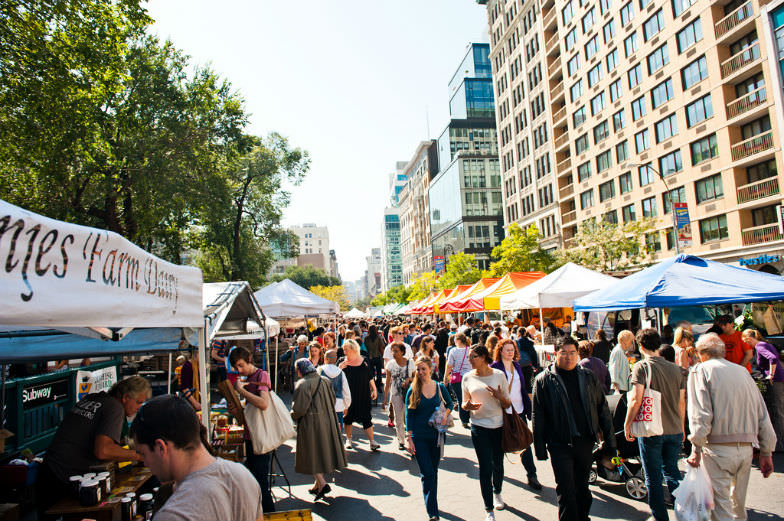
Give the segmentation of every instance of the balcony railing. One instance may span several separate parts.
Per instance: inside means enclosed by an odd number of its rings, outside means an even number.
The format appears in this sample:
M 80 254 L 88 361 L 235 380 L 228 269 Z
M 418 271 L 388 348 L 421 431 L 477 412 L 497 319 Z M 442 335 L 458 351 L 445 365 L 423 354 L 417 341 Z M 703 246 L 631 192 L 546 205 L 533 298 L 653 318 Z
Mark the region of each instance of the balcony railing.
M 571 166 L 572 162 L 570 156 L 557 164 L 557 170 L 559 174 L 562 173 L 571 168 Z
M 570 184 L 561 188 L 560 187 L 559 194 L 561 199 L 567 198 L 567 197 L 571 196 L 574 192 L 574 190 L 573 185 Z
M 553 114 L 553 123 L 556 127 L 558 122 L 565 118 L 567 114 L 566 111 L 566 106 L 564 106 Z
M 721 63 L 721 69 L 722 79 L 723 79 L 743 68 L 750 63 L 760 58 L 759 43 L 754 43 L 754 44 L 744 49 L 727 60 Z
M 779 186 L 777 177 L 772 177 L 737 187 L 737 193 L 738 203 L 740 204 L 768 197 L 774 196 L 779 194 Z
M 784 235 L 781 234 L 779 230 L 778 224 L 769 224 L 765 225 L 748 228 L 742 230 L 743 245 L 754 245 L 767 243 L 773 241 L 784 239 Z
M 749 20 L 753 15 L 753 7 L 751 2 L 747 2 L 715 24 L 715 37 L 718 39 L 725 34 L 743 22 Z
M 544 16 L 543 21 L 543 27 L 546 28 L 550 26 L 554 20 L 556 16 L 556 10 L 557 9 L 553 8 Z
M 551 100 L 557 100 L 564 92 L 564 85 L 563 81 L 560 81 L 551 91 Z
M 559 55 L 548 67 L 548 77 L 552 77 L 555 73 L 561 70 L 561 58 Z
M 562 215 L 562 224 L 564 224 L 572 222 L 576 220 L 576 210 L 572 210 L 572 211 L 567 212 Z
M 767 101 L 765 87 L 763 86 L 727 104 L 726 110 L 727 114 L 727 119 L 733 118 L 763 104 Z
M 732 160 L 735 161 L 754 155 L 774 147 L 773 134 L 771 130 L 752 137 L 737 144 L 732 146 L 731 150 Z
M 569 143 L 569 133 L 567 132 L 559 136 L 554 140 L 554 147 L 557 151 L 559 149 L 563 146 Z
M 551 50 L 554 46 L 558 46 L 558 32 L 556 31 L 551 37 L 546 40 L 545 45 L 545 49 Z

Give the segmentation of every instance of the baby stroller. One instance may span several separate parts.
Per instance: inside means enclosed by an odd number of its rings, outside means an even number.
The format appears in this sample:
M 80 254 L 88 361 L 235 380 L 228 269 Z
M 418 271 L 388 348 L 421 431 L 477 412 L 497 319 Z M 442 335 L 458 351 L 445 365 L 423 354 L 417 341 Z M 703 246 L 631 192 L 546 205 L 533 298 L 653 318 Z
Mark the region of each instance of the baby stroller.
M 624 483 L 627 494 L 632 498 L 641 501 L 646 499 L 648 494 L 639 453 L 639 448 L 636 441 L 630 442 L 626 440 L 623 429 L 627 410 L 626 398 L 624 394 L 614 394 L 607 397 L 618 451 L 617 455 L 609 460 L 602 450 L 597 446 L 593 453 L 595 465 L 589 473 L 589 483 L 594 484 L 600 478 L 606 481 L 618 483 Z M 613 468 L 608 468 L 609 464 Z

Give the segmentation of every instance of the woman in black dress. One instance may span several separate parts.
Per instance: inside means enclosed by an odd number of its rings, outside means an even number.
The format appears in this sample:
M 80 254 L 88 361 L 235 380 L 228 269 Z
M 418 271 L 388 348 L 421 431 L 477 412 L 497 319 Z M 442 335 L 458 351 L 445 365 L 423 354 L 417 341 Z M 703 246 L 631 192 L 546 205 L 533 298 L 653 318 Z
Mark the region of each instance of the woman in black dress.
M 353 339 L 345 341 L 343 347 L 345 359 L 339 366 L 346 376 L 351 394 L 351 404 L 344 414 L 344 426 L 346 437 L 346 449 L 353 449 L 352 437 L 353 423 L 360 423 L 367 434 L 371 451 L 377 451 L 380 446 L 374 439 L 371 410 L 371 401 L 377 399 L 377 390 L 373 380 L 371 370 L 367 362 L 360 354 L 359 345 Z

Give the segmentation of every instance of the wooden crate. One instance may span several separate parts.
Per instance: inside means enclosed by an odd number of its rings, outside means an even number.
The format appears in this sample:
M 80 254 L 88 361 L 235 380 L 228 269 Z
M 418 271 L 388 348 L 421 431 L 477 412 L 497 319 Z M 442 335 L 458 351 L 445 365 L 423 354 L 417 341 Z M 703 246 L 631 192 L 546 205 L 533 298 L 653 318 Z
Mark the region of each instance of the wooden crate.
M 263 514 L 266 521 L 309 521 L 312 519 L 311 510 L 307 509 L 296 510 L 277 512 L 267 514 Z

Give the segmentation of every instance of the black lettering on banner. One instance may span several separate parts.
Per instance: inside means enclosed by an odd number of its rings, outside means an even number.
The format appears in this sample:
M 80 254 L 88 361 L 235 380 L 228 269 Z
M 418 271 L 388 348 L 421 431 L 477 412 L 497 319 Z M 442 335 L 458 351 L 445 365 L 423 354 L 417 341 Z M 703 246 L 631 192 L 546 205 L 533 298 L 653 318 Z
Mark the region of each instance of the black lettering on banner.
M 22 301 L 29 301 L 32 297 L 34 292 L 29 282 L 27 272 L 35 240 L 41 229 L 40 223 L 35 225 L 24 233 L 30 237 L 27 246 L 27 250 L 25 256 L 22 269 L 22 279 L 30 291 L 29 294 L 21 294 Z
M 74 236 L 71 234 L 66 234 L 61 242 L 60 248 L 63 261 L 63 269 L 62 273 L 57 273 L 57 266 L 53 267 L 53 272 L 56 277 L 60 278 L 64 278 L 67 272 L 68 264 L 69 260 L 67 250 L 65 244 L 68 239 L 72 245 L 75 240 Z
M 114 286 L 116 280 L 114 274 L 115 263 L 117 255 L 117 249 L 108 252 L 106 260 L 104 261 L 103 272 L 103 280 L 104 284 L 108 284 Z M 107 267 L 109 268 L 109 273 L 107 277 Z M 109 263 L 111 259 L 111 264 Z
M 15 252 L 16 242 L 24 227 L 24 220 L 19 219 L 9 226 L 10 218 L 10 214 L 0 219 L 0 239 L 2 239 L 3 235 L 13 227 L 17 228 L 11 240 L 5 266 L 6 272 L 9 273 L 17 266 L 18 261 L 12 263 Z
M 57 239 L 58 233 L 56 230 L 49 230 L 42 238 L 39 244 L 38 253 L 36 257 L 35 268 L 36 275 L 40 276 L 44 276 L 51 266 L 50 262 L 43 269 L 41 266 L 42 257 L 50 251 Z M 52 239 L 46 247 L 45 244 L 50 237 Z
M 98 250 L 98 244 L 100 240 L 100 234 L 96 233 L 94 235 L 91 231 L 90 236 L 95 235 L 95 240 L 91 249 L 89 256 L 89 261 L 86 279 L 84 280 L 87 282 L 96 282 L 96 280 L 92 278 L 92 272 L 94 265 L 96 254 L 99 260 L 102 254 L 102 250 Z M 83 248 L 83 257 L 86 261 L 87 256 L 86 252 Z M 89 236 L 86 242 L 86 245 L 89 241 Z

